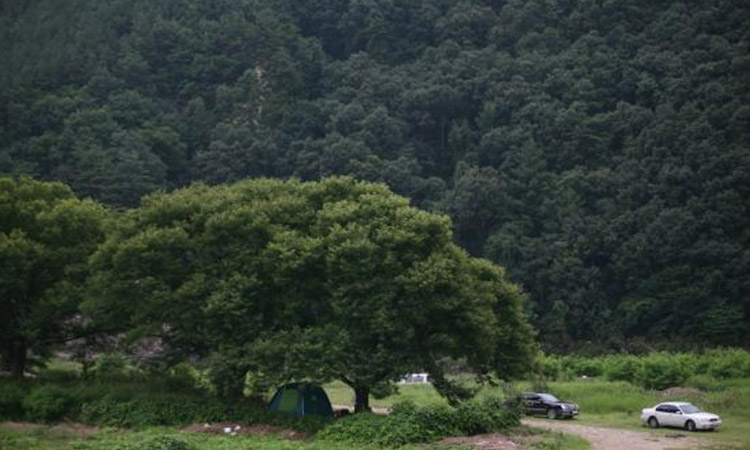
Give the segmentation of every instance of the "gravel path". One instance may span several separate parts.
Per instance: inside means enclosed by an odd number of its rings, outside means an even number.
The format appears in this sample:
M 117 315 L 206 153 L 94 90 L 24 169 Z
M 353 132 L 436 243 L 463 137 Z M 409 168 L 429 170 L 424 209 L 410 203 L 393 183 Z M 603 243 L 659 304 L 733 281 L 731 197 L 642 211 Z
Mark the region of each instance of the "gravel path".
M 701 448 L 701 442 L 693 437 L 688 437 L 682 430 L 672 429 L 667 429 L 655 431 L 647 431 L 641 432 L 579 424 L 569 421 L 534 419 L 524 419 L 522 423 L 529 426 L 578 435 L 588 440 L 591 444 L 591 450 L 662 450 L 678 448 L 682 449 L 691 448 Z

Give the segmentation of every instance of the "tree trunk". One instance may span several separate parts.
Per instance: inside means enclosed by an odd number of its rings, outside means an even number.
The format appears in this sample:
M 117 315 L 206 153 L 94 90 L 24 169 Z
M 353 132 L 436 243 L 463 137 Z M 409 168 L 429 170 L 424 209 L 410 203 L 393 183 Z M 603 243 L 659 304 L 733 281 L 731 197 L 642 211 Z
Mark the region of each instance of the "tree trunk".
M 354 387 L 355 395 L 355 413 L 366 412 L 370 412 L 371 410 L 369 404 L 369 387 Z
M 23 378 L 27 362 L 27 346 L 25 340 L 17 340 L 11 341 L 7 353 L 7 360 L 6 362 L 13 378 Z

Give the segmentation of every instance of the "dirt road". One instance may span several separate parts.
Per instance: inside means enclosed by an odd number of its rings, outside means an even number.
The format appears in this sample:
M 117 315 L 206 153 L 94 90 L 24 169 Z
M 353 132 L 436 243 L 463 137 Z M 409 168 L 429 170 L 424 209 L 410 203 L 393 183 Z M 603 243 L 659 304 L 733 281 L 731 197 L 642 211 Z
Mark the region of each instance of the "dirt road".
M 665 429 L 641 432 L 579 424 L 572 421 L 549 420 L 539 419 L 524 419 L 522 423 L 529 426 L 578 435 L 588 440 L 591 444 L 591 450 L 662 450 L 678 448 L 683 449 L 701 448 L 701 443 L 698 439 L 688 436 L 680 430 Z

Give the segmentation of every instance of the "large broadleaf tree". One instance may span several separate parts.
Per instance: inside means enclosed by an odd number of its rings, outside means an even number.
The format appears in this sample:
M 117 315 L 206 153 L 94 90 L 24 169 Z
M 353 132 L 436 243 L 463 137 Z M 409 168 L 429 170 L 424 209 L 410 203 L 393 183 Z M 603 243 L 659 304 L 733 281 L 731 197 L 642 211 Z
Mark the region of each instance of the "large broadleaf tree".
M 42 182 L 26 177 L 1 177 L 0 182 L 0 355 L 2 364 L 15 376 L 24 376 L 30 354 L 38 358 L 48 356 L 55 345 L 79 337 L 82 329 L 78 306 L 83 298 L 86 276 L 88 271 L 87 260 L 98 244 L 104 240 L 104 222 L 107 211 L 93 200 L 78 200 L 70 188 L 61 183 Z
M 439 362 L 445 358 L 462 358 L 476 374 L 508 377 L 523 373 L 533 354 L 533 335 L 523 313 L 521 292 L 503 278 L 502 269 L 486 261 L 473 258 L 453 243 L 449 218 L 419 210 L 383 185 L 359 182 L 349 178 L 332 178 L 317 182 L 285 181 L 262 179 L 212 187 L 199 184 L 170 194 L 156 194 L 145 199 L 141 207 L 126 213 L 119 226 L 94 258 L 93 298 L 88 310 L 98 320 L 132 330 L 134 335 L 162 338 L 175 361 L 189 356 L 208 358 L 217 389 L 224 395 L 240 395 L 249 376 L 263 386 L 295 379 L 341 380 L 354 389 L 357 409 L 367 410 L 370 392 L 384 390 L 406 373 L 425 370 L 433 374 L 437 386 L 453 400 L 460 391 L 444 378 Z

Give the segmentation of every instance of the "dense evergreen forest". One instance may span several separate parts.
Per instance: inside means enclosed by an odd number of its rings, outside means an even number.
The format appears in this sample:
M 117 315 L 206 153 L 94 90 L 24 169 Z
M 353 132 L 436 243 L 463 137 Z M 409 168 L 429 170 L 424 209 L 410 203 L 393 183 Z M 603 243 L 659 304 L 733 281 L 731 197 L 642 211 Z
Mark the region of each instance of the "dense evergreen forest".
M 65 181 L 81 196 L 89 196 L 117 208 L 133 207 L 145 193 L 201 181 L 213 184 L 260 176 L 314 180 L 339 173 L 385 183 L 423 209 L 446 212 L 453 218 L 455 240 L 472 253 L 505 266 L 511 278 L 529 294 L 529 311 L 546 351 L 637 350 L 649 345 L 675 344 L 748 345 L 750 335 L 750 4 L 741 0 L 671 1 L 607 0 L 1 0 L 0 19 L 0 174 L 28 173 L 39 179 Z

